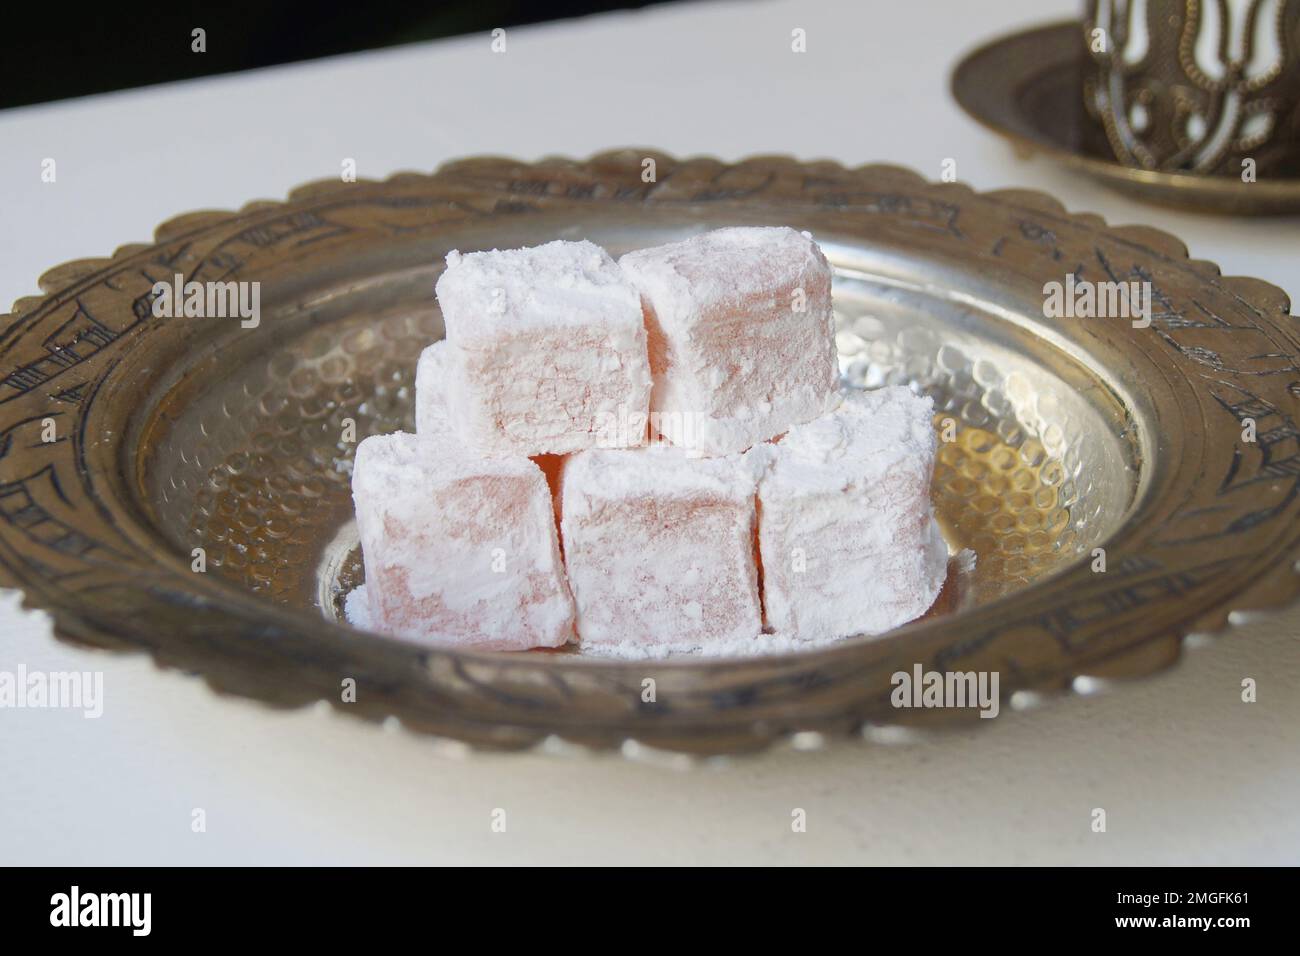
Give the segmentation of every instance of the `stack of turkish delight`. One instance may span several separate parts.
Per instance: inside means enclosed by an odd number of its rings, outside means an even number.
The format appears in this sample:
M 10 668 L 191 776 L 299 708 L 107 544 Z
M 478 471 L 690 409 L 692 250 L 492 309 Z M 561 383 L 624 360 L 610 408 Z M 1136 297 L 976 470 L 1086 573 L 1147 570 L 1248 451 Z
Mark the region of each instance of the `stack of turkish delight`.
M 726 228 L 614 259 L 593 243 L 558 241 L 523 250 L 451 253 L 436 288 L 447 334 L 419 357 L 416 379 L 416 433 L 367 437 L 356 451 L 353 484 L 371 628 L 411 639 L 491 650 L 550 648 L 576 641 L 584 650 L 670 652 L 754 647 L 766 633 L 802 643 L 887 631 L 925 613 L 943 585 L 948 555 L 928 497 L 935 453 L 931 400 L 898 386 L 865 391 L 841 387 L 835 348 L 830 266 L 811 236 L 786 228 Z

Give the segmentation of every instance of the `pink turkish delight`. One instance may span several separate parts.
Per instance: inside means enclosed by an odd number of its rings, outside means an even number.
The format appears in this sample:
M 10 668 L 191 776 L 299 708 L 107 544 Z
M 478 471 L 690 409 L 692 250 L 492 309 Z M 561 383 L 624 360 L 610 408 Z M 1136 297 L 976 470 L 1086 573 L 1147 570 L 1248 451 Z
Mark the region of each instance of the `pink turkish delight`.
M 712 456 L 739 452 L 820 415 L 835 403 L 838 380 L 829 264 L 810 235 L 782 227 L 722 228 L 684 241 L 628 253 L 618 263 L 640 292 L 647 327 L 652 376 L 651 427 L 666 439 L 697 454 Z
M 420 641 L 486 650 L 520 650 L 563 645 L 574 636 L 574 607 L 560 557 L 551 496 L 542 470 L 526 457 L 478 459 L 453 440 L 435 447 L 407 433 L 368 437 L 357 447 L 352 486 L 363 555 L 371 625 L 377 630 Z
M 897 385 L 872 391 L 846 390 L 839 408 L 807 424 L 793 427 L 778 443 L 754 447 L 748 457 L 759 473 L 759 534 L 767 626 L 777 634 L 812 641 L 883 632 L 922 615 L 936 599 L 946 576 L 948 550 L 934 515 L 929 494 L 936 450 L 931 401 Z
M 566 458 L 561 476 L 561 522 L 565 559 L 576 604 L 579 639 L 584 648 L 625 651 L 692 650 L 714 643 L 756 639 L 762 628 L 755 549 L 755 488 L 753 475 L 739 458 L 691 459 L 680 449 L 662 445 L 640 450 L 594 450 Z
M 487 456 L 565 454 L 596 447 L 636 447 L 646 444 L 650 379 L 646 340 L 639 295 L 606 252 L 590 242 L 554 241 L 531 249 L 450 254 L 436 288 L 446 327 L 446 402 L 453 430 L 470 449 Z

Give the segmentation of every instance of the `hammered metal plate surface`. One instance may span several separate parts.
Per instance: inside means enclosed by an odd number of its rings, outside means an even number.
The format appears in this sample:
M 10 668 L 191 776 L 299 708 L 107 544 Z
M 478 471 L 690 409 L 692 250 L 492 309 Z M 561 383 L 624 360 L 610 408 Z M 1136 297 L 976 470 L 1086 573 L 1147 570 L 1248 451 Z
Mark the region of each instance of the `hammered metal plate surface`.
M 970 719 L 973 711 L 892 709 L 890 674 L 912 668 L 999 671 L 1003 696 L 1069 689 L 1078 678 L 1137 677 L 1172 663 L 1186 634 L 1222 628 L 1230 611 L 1276 605 L 1295 596 L 1300 552 L 1297 332 L 1285 295 L 1258 280 L 1223 278 L 1166 234 L 1069 214 L 1047 196 L 927 183 L 907 170 L 761 158 L 734 165 L 627 150 L 582 162 L 476 159 L 379 183 L 319 183 L 237 213 L 196 213 L 161 226 L 154 245 L 124 247 L 110 259 L 68 264 L 41 278 L 48 295 L 18 302 L 0 343 L 0 583 L 23 587 L 29 604 L 51 610 L 61 635 L 100 646 L 150 651 L 160 662 L 202 674 L 215 688 L 294 707 L 323 699 L 346 711 L 485 747 L 524 748 L 554 738 L 599 748 L 653 747 L 700 754 L 749 751 L 801 731 L 833 732 Z M 432 290 L 444 252 L 587 237 L 616 253 L 728 224 L 785 224 L 812 231 L 834 265 L 839 348 L 846 378 L 862 386 L 905 382 L 936 397 L 936 426 L 954 439 L 941 444 L 933 492 L 951 547 L 976 550 L 975 569 L 951 576 L 937 607 L 921 621 L 884 637 L 791 654 L 725 660 L 609 661 L 562 653 L 472 654 L 422 647 L 358 632 L 337 621 L 341 594 L 358 579 L 348 482 L 355 437 L 412 426 L 414 356 L 442 330 Z M 1125 321 L 1044 319 L 1042 286 L 1067 274 L 1150 280 L 1157 309 L 1148 330 Z M 263 317 L 255 330 L 230 319 L 153 318 L 150 287 L 180 271 L 187 278 L 260 281 Z M 646 155 L 657 159 L 657 182 L 641 181 Z M 656 679 L 657 702 L 641 702 L 644 678 Z M 358 682 L 355 703 L 339 700 L 344 679 Z M 192 571 L 192 549 L 203 548 L 208 570 Z M 1245 418 L 1257 422 L 1257 441 L 1243 440 Z M 1094 572 L 1096 548 L 1105 549 L 1106 572 Z M 59 440 L 41 441 L 52 419 Z

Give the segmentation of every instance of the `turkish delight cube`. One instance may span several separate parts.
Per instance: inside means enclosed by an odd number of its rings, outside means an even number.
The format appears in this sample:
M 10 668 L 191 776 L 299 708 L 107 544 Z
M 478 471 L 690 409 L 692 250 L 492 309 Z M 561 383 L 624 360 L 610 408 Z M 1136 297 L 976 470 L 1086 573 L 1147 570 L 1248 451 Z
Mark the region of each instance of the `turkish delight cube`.
M 809 235 L 784 227 L 721 228 L 686 240 L 626 254 L 618 262 L 640 292 L 647 327 L 652 377 L 651 429 L 671 442 L 701 455 L 723 455 L 742 451 L 822 414 L 837 401 L 838 368 L 831 297 L 831 269 L 826 259 Z
M 540 468 L 526 458 L 480 459 L 451 442 L 432 455 L 429 443 L 407 433 L 367 437 L 357 448 L 352 483 L 358 529 L 362 547 L 371 624 L 377 630 L 416 640 L 486 650 L 519 650 L 563 645 L 574 636 L 574 607 L 562 566 L 550 493 Z
M 447 255 L 447 268 L 436 284 L 447 332 L 447 404 L 452 426 L 463 442 L 480 454 L 494 456 L 564 454 L 595 447 L 636 447 L 646 444 L 650 379 L 646 340 L 639 295 L 606 252 L 590 242 L 555 241 L 534 248 Z
M 884 632 L 922 615 L 936 599 L 945 579 L 948 551 L 931 506 L 930 487 L 936 450 L 931 398 L 916 395 L 903 386 L 892 386 L 872 391 L 846 390 L 839 407 L 814 421 L 791 428 L 779 443 L 756 446 L 749 454 L 759 474 L 759 537 L 767 625 L 777 634 L 810 641 Z
M 428 446 L 428 454 L 441 454 L 448 446 L 455 446 L 465 453 L 472 454 L 459 440 L 450 422 L 446 399 L 446 390 L 448 347 L 445 340 L 434 343 L 423 350 L 417 364 L 415 384 L 416 407 L 415 416 L 417 437 Z M 551 490 L 558 521 L 558 479 L 563 456 L 545 454 L 535 456 L 531 459 L 541 470 Z
M 565 559 L 577 608 L 578 635 L 583 648 L 629 651 L 690 651 L 718 642 L 756 639 L 762 627 L 755 549 L 755 479 L 739 458 L 691 459 L 681 449 L 660 445 L 640 450 L 592 450 L 565 459 L 561 479 L 561 525 Z

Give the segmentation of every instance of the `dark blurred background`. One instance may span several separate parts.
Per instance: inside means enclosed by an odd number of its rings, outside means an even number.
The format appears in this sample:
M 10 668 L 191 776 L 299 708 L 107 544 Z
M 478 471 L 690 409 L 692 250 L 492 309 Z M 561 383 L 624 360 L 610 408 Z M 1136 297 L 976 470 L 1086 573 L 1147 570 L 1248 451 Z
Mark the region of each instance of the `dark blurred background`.
M 304 3 L 256 3 L 233 0 L 218 4 L 94 4 L 38 5 L 20 4 L 28 12 L 28 25 L 20 25 L 13 9 L 6 9 L 0 22 L 0 108 L 5 108 L 409 43 L 482 31 L 488 44 L 493 29 L 651 5 L 652 0 L 447 0 L 417 4 L 380 0 Z M 206 53 L 192 52 L 192 30 L 206 30 Z

